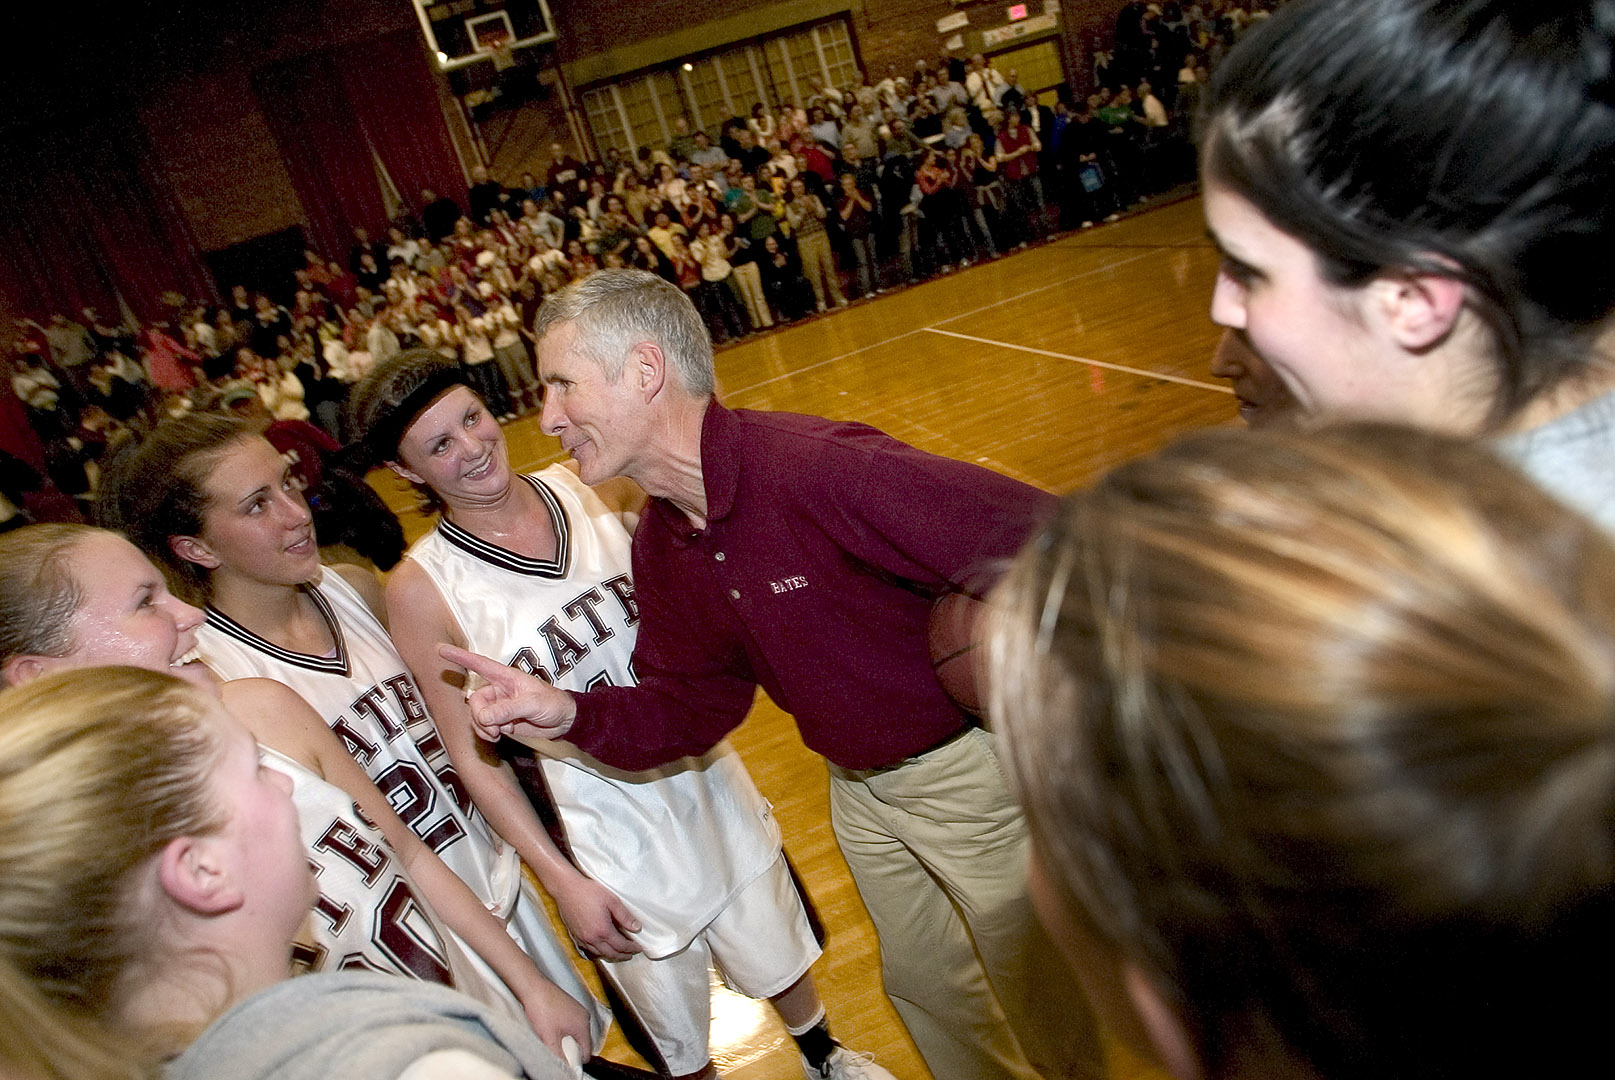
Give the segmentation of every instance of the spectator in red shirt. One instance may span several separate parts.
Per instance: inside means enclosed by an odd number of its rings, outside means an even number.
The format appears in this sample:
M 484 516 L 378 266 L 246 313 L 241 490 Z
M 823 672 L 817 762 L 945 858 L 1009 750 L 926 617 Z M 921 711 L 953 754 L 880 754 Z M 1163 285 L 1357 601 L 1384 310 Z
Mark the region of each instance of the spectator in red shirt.
M 1008 232 L 1018 247 L 1025 247 L 1028 240 L 1037 232 L 1047 232 L 1038 224 L 1043 215 L 1044 198 L 1038 174 L 1038 155 L 1042 148 L 1036 134 L 1022 123 L 1019 112 L 1011 110 L 1004 115 L 1003 124 L 997 131 L 997 159 L 1000 176 L 1004 183 L 1008 207 Z

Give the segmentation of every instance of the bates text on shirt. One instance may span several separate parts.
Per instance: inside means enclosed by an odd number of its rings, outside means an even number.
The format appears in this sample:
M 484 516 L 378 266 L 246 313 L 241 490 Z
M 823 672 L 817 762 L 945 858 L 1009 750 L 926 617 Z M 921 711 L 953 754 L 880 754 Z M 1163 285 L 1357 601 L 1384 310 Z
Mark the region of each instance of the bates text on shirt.
M 805 587 L 809 584 L 804 576 L 791 576 L 770 582 L 772 592 L 776 594 L 784 593 Z

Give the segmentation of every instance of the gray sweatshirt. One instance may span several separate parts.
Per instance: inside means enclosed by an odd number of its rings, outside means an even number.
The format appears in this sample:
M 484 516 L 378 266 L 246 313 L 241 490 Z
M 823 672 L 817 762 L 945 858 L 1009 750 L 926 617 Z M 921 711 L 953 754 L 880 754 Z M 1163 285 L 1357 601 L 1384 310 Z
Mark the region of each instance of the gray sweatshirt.
M 335 972 L 302 976 L 284 981 L 240 1003 L 214 1022 L 189 1049 L 168 1064 L 166 1080 L 374 1080 L 393 1080 L 426 1055 L 454 1050 L 469 1052 L 510 1076 L 544 1080 L 569 1080 L 577 1074 L 550 1051 L 526 1025 L 446 987 L 375 973 Z
M 1595 520 L 1607 530 L 1615 533 L 1615 392 L 1602 396 L 1538 428 L 1498 438 L 1493 445 L 1503 457 L 1515 463 L 1552 494 Z

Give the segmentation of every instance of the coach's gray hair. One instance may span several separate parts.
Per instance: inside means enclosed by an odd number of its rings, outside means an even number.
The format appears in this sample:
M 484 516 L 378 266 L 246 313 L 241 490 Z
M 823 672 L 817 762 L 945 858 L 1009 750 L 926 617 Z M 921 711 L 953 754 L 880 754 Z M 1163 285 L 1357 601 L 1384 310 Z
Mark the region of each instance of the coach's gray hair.
M 574 346 L 599 364 L 609 379 L 617 380 L 633 346 L 650 339 L 661 348 L 683 391 L 702 398 L 715 392 L 714 360 L 708 332 L 692 301 L 677 287 L 652 273 L 638 270 L 611 269 L 598 272 L 547 297 L 534 320 L 534 340 L 539 340 L 560 324 L 575 324 L 579 332 Z

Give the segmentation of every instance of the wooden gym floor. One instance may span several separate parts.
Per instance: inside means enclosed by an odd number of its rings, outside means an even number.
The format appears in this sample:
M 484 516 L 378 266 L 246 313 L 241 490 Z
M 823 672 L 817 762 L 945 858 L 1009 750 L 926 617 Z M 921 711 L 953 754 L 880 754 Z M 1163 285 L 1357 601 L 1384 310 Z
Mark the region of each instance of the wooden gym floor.
M 722 398 L 729 406 L 802 412 L 866 422 L 927 451 L 972 461 L 1060 494 L 1082 486 L 1111 466 L 1157 448 L 1183 431 L 1237 420 L 1234 398 L 1205 369 L 1219 333 L 1206 316 L 1218 258 L 1205 237 L 1198 198 L 1158 204 L 1124 218 L 724 348 L 716 355 Z M 823 761 L 803 747 L 789 718 L 760 693 L 749 719 L 732 739 L 781 822 L 786 846 L 826 924 L 830 938 L 815 973 L 836 1036 L 849 1046 L 872 1054 L 902 1080 L 922 1080 L 929 1075 L 881 990 L 876 939 L 829 828 Z M 767 1006 L 714 988 L 713 1052 L 720 1071 L 736 1080 L 794 1080 L 802 1075 L 790 1038 Z M 535 414 L 506 425 L 513 464 L 525 471 L 561 458 L 557 442 L 539 432 Z M 395 477 L 379 473 L 372 479 L 396 508 L 411 506 L 411 495 Z M 1113 1046 L 1111 1071 L 1121 1080 L 1146 1071 Z M 614 1030 L 606 1056 L 638 1063 Z M 403 513 L 412 540 L 428 525 L 417 513 Z

